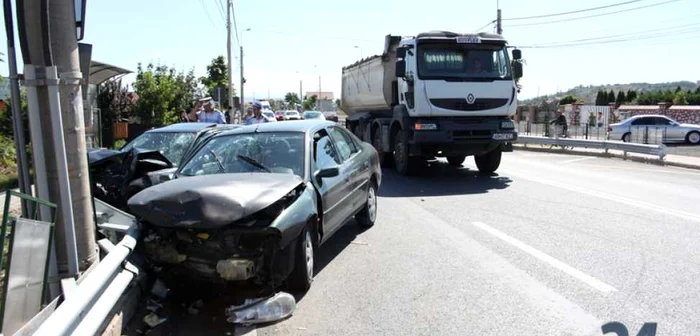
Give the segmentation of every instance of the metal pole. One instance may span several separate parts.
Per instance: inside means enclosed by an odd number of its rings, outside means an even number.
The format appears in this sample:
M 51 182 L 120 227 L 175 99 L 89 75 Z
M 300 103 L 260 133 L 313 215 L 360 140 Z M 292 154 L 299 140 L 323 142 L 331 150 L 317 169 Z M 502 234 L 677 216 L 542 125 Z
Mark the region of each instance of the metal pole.
M 317 110 L 320 111 L 321 109 L 321 77 L 319 74 L 319 92 L 317 100 Z
M 244 74 L 243 69 L 244 71 L 243 62 L 244 55 L 243 51 L 243 47 L 241 44 L 240 49 L 240 88 L 241 114 L 245 108 L 244 87 Z
M 17 65 L 14 41 L 14 26 L 12 16 L 12 4 L 10 0 L 4 0 L 5 24 L 7 38 L 7 43 L 9 71 L 11 94 L 11 99 L 14 140 L 17 152 L 17 163 L 19 186 L 21 192 L 28 195 L 32 195 L 32 185 L 29 173 L 29 165 L 26 150 L 26 141 L 22 119 L 22 110 L 20 98 L 19 81 L 17 70 Z M 22 213 L 25 217 L 29 215 L 29 209 L 26 200 L 21 199 L 22 209 Z
M 62 218 L 61 222 L 64 232 L 66 255 L 66 259 L 68 270 L 68 276 L 76 277 L 79 275 L 77 245 L 76 242 L 75 223 L 71 193 L 71 186 L 68 169 L 68 162 L 66 152 L 66 146 L 63 131 L 63 125 L 60 96 L 58 87 L 59 81 L 56 66 L 45 68 L 46 74 L 46 79 L 49 92 L 48 96 L 50 109 L 50 116 L 53 134 L 54 152 L 56 156 L 59 189 L 61 201 L 59 204 Z M 78 79 L 83 77 L 76 74 Z M 85 237 L 91 239 L 95 237 Z
M 80 68 L 79 49 L 76 36 L 74 4 L 74 0 L 52 0 L 48 3 L 50 27 L 50 44 L 55 66 L 49 69 L 48 76 L 49 80 L 56 80 L 55 84 L 49 83 L 48 89 L 52 107 L 51 111 L 57 114 L 51 117 L 55 150 L 55 176 L 49 170 L 49 176 L 59 183 L 53 182 L 51 189 L 58 188 L 52 195 L 60 195 L 58 204 L 71 213 L 69 217 L 64 213 L 62 220 L 71 220 L 67 223 L 59 223 L 69 231 L 63 232 L 66 243 L 71 244 L 64 249 L 70 252 L 65 261 L 59 260 L 68 264 L 69 276 L 77 275 L 77 270 L 73 269 L 73 250 L 77 251 L 80 270 L 88 269 L 99 256 L 96 244 L 94 216 L 88 166 L 85 130 L 85 112 L 83 106 L 82 83 L 83 77 Z M 57 241 L 59 248 L 62 241 Z M 71 246 L 75 242 L 78 246 Z
M 299 97 L 298 97 L 300 101 L 302 98 L 302 81 L 300 78 L 299 85 Z M 295 108 L 296 110 L 296 105 Z
M 228 105 L 232 112 L 233 109 L 233 92 L 232 87 L 233 89 L 232 78 L 232 66 L 233 68 L 231 45 L 231 6 L 232 8 L 231 0 L 227 0 L 227 45 L 228 67 L 227 66 L 228 74 L 228 88 L 227 92 L 228 98 Z
M 501 8 L 497 9 L 497 32 L 499 35 L 502 34 L 502 23 L 501 12 Z

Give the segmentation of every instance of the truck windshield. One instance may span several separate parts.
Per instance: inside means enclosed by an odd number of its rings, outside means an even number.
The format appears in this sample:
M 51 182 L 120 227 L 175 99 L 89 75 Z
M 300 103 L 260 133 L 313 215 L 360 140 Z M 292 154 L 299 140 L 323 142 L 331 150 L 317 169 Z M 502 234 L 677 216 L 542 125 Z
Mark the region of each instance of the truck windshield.
M 503 45 L 496 45 L 482 44 L 476 45 L 426 41 L 418 45 L 418 76 L 422 79 L 445 79 L 470 80 L 488 80 L 511 79 L 510 66 L 506 49 Z

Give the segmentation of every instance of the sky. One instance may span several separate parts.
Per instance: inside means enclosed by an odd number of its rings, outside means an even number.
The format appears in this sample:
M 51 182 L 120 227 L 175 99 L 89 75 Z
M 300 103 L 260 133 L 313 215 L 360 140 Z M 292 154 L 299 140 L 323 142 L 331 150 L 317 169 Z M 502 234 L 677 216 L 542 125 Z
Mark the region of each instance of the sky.
M 443 30 L 465 33 L 473 32 L 487 25 L 484 31 L 493 31 L 489 23 L 495 19 L 498 6 L 502 11 L 504 36 L 512 46 L 522 47 L 525 63 L 521 99 L 544 94 L 552 94 L 575 86 L 637 82 L 700 81 L 700 68 L 695 60 L 700 53 L 700 0 L 590 0 L 586 1 L 542 0 L 489 0 L 477 1 L 449 0 L 355 0 L 350 2 L 309 0 L 297 1 L 275 0 L 235 0 L 233 4 L 237 30 L 233 35 L 234 89 L 239 92 L 240 46 L 244 47 L 245 98 L 282 98 L 286 92 L 299 92 L 300 80 L 304 91 L 319 91 L 331 91 L 340 98 L 341 68 L 361 58 L 382 53 L 385 35 L 413 35 L 430 30 Z M 225 6 L 225 0 L 138 0 L 102 1 L 88 0 L 87 7 L 85 38 L 82 42 L 93 44 L 93 59 L 134 71 L 139 63 L 161 63 L 183 70 L 194 69 L 196 76 L 205 75 L 207 65 L 218 55 L 226 55 Z M 630 1 L 634 3 L 593 11 L 525 20 L 513 20 L 517 18 L 580 10 Z M 615 43 L 595 43 L 599 37 L 608 37 Z M 558 48 L 524 48 L 555 43 Z M 7 63 L 1 63 L 0 74 L 8 74 Z M 623 12 L 586 18 L 581 17 L 618 11 Z M 3 33 L 2 50 L 7 52 Z M 133 74 L 125 79 L 133 81 Z

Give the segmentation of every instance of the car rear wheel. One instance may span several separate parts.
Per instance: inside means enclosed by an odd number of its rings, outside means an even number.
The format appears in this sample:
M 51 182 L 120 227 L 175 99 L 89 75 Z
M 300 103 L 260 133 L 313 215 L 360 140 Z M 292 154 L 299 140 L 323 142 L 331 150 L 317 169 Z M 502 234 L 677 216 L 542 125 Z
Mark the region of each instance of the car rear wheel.
M 466 158 L 466 156 L 450 156 L 446 157 L 447 160 L 449 165 L 454 166 L 461 166 L 465 160 Z
M 694 144 L 695 145 L 700 144 L 700 132 L 695 131 L 691 131 L 693 132 L 688 133 L 686 137 L 686 142 L 690 144 Z
M 304 292 L 308 290 L 313 282 L 315 254 L 315 247 L 311 232 L 307 226 L 301 233 L 297 239 L 297 243 L 294 260 L 295 262 L 294 269 L 287 279 L 290 290 L 298 292 Z
M 630 142 L 631 133 L 625 133 L 622 138 L 622 141 L 625 142 Z
M 360 212 L 355 216 L 355 218 L 360 227 L 369 228 L 373 226 L 375 222 L 377 214 L 377 192 L 375 183 L 372 181 L 370 181 L 367 196 L 366 203 Z

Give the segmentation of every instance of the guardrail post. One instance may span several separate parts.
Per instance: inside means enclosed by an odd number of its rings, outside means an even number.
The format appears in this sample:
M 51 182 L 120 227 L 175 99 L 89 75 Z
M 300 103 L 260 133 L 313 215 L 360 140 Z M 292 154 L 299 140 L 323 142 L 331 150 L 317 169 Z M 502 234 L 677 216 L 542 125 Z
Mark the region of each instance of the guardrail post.
M 586 123 L 585 126 L 585 139 L 588 139 L 589 137 L 589 123 Z

